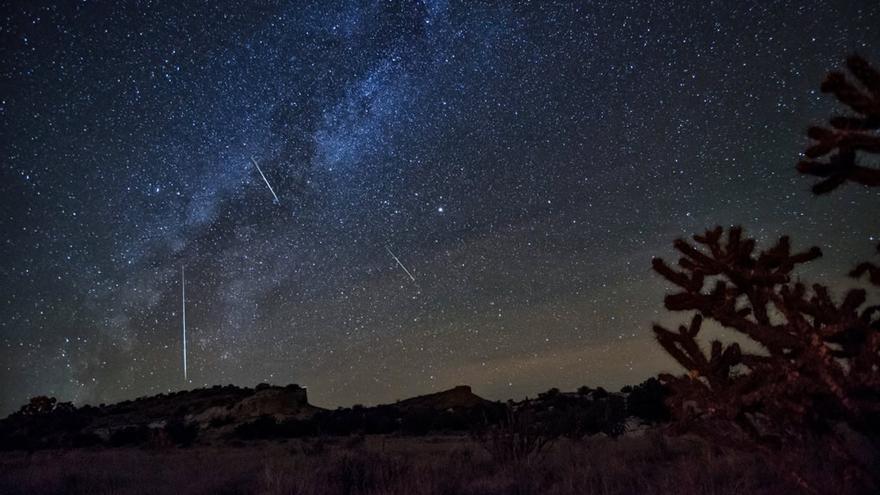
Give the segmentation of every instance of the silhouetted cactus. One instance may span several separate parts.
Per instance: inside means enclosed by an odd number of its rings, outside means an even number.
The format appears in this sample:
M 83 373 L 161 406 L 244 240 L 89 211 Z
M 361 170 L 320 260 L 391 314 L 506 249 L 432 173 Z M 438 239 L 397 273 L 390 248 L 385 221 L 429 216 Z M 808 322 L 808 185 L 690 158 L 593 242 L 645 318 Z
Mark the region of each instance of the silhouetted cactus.
M 835 71 L 828 74 L 821 87 L 823 92 L 834 94 L 838 100 L 849 107 L 857 115 L 832 117 L 829 121 L 831 128 L 811 127 L 807 135 L 817 142 L 807 148 L 804 153 L 809 159 L 798 163 L 797 168 L 799 172 L 826 178 L 812 187 L 815 194 L 828 193 L 848 180 L 872 187 L 880 186 L 880 169 L 858 165 L 859 153 L 880 155 L 880 73 L 861 57 L 852 55 L 847 61 L 847 68 L 860 84 L 861 88 L 848 80 L 845 74 Z M 848 274 L 856 279 L 868 273 L 868 280 L 874 285 L 880 286 L 880 266 L 870 262 L 861 262 Z M 815 159 L 829 155 L 828 162 L 820 162 Z
M 678 292 L 665 296 L 665 307 L 672 311 L 696 311 L 689 324 L 672 331 L 655 324 L 654 331 L 659 344 L 689 372 L 682 376 L 663 374 L 659 379 L 673 391 L 668 402 L 681 430 L 694 430 L 712 424 L 701 431 L 727 443 L 740 442 L 739 447 L 762 446 L 769 448 L 794 444 L 809 436 L 831 437 L 829 443 L 846 457 L 845 447 L 830 434 L 843 425 L 868 437 L 877 446 L 880 435 L 880 306 L 865 306 L 866 292 L 862 289 L 849 290 L 839 305 L 831 297 L 827 288 L 816 283 L 811 289 L 791 277 L 796 266 L 822 256 L 817 247 L 793 255 L 788 238 L 783 236 L 772 249 L 756 252 L 756 241 L 743 236 L 741 227 L 730 228 L 725 237 L 721 226 L 694 237 L 696 246 L 680 239 L 674 245 L 682 255 L 676 270 L 659 258 L 653 260 L 653 269 L 678 287 Z M 743 335 L 759 345 L 760 351 L 746 352 L 736 343 L 711 342 L 709 353 L 704 352 L 697 340 L 705 318 Z M 797 473 L 788 473 L 804 487 L 808 486 Z M 866 470 L 859 469 L 859 483 L 865 483 Z
M 861 487 L 876 487 L 877 476 L 871 468 L 860 464 L 847 444 L 846 431 L 859 433 L 876 447 L 880 446 L 880 304 L 867 304 L 866 290 L 850 289 L 838 304 L 827 287 L 816 283 L 810 287 L 792 277 L 796 266 L 822 256 L 817 247 L 793 255 L 788 237 L 781 237 L 773 248 L 756 253 L 756 241 L 743 236 L 741 227 L 715 228 L 693 238 L 696 246 L 679 238 L 673 246 L 683 255 L 674 269 L 661 259 L 653 259 L 654 270 L 678 287 L 678 292 L 665 296 L 665 307 L 672 311 L 695 311 L 690 323 L 672 331 L 655 324 L 654 331 L 659 344 L 689 372 L 683 376 L 661 375 L 661 380 L 672 392 L 669 403 L 680 427 L 693 430 L 695 424 L 712 425 L 700 431 L 728 443 L 740 441 L 740 447 L 762 450 L 774 446 L 793 445 L 807 437 L 823 437 L 827 446 L 847 460 L 847 478 Z M 847 67 L 864 88 L 859 88 L 838 72 L 830 73 L 821 87 L 852 109 L 857 115 L 830 119 L 831 128 L 812 127 L 807 134 L 817 142 L 804 151 L 807 159 L 798 163 L 799 172 L 825 178 L 813 187 L 814 194 L 825 194 L 847 181 L 880 187 L 880 170 L 857 164 L 858 153 L 880 153 L 880 74 L 860 57 L 848 58 Z M 705 319 L 744 335 L 758 346 L 756 352 L 746 352 L 738 344 L 713 341 L 707 354 L 697 341 Z M 865 261 L 849 273 L 857 278 L 867 274 L 872 283 L 880 286 L 880 267 Z M 800 473 L 787 473 L 804 488 L 809 488 Z M 816 160 L 828 156 L 824 163 Z
M 854 278 L 859 278 L 866 273 L 869 275 L 869 280 L 873 285 L 880 286 L 880 267 L 870 262 L 861 262 L 848 274 Z M 877 249 L 880 254 L 880 244 Z
M 858 165 L 858 153 L 880 153 L 880 73 L 861 57 L 853 56 L 846 60 L 849 71 L 862 86 L 858 86 L 843 73 L 835 71 L 828 74 L 821 87 L 822 92 L 834 94 L 840 102 L 848 106 L 856 115 L 834 117 L 829 120 L 830 128 L 814 126 L 808 130 L 808 136 L 815 141 L 804 153 L 808 159 L 800 162 L 797 167 L 800 172 L 825 178 L 813 187 L 813 192 L 820 195 L 829 192 L 848 180 L 868 186 L 880 186 L 880 169 Z M 828 156 L 827 162 L 816 160 Z
M 673 389 L 674 411 L 680 415 L 693 413 L 736 421 L 744 428 L 760 436 L 784 436 L 796 427 L 829 427 L 829 421 L 845 421 L 858 430 L 865 430 L 868 419 L 880 413 L 880 321 L 877 317 L 878 306 L 863 307 L 867 296 L 862 289 L 851 289 L 839 305 L 832 300 L 826 287 L 816 284 L 809 291 L 803 283 L 791 281 L 793 268 L 822 255 L 817 247 L 792 255 L 788 238 L 783 236 L 773 248 L 756 254 L 754 239 L 744 238 L 739 226 L 729 229 L 725 240 L 721 226 L 693 238 L 702 249 L 678 239 L 674 247 L 683 254 L 677 271 L 658 258 L 653 261 L 654 269 L 681 290 L 664 298 L 667 310 L 696 312 L 689 325 L 672 332 L 656 324 L 654 331 L 660 345 L 689 372 L 685 377 L 660 376 Z M 714 340 L 707 355 L 697 341 L 704 317 L 741 333 L 760 345 L 762 353 L 744 352 L 737 343 L 726 345 Z

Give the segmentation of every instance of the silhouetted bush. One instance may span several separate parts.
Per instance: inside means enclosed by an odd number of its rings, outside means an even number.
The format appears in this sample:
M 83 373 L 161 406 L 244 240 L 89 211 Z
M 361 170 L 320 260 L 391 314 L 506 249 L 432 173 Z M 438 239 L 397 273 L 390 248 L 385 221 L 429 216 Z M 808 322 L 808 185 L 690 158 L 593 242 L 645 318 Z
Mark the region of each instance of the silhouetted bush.
M 234 422 L 234 418 L 230 415 L 226 415 L 222 416 L 212 417 L 208 424 L 209 428 L 219 428 L 230 424 Z
M 144 445 L 151 439 L 151 432 L 149 428 L 145 426 L 129 426 L 113 431 L 110 436 L 108 443 L 113 447 Z
M 634 387 L 629 387 L 629 394 L 627 398 L 627 414 L 650 422 L 661 422 L 668 421 L 670 417 L 670 413 L 665 401 L 669 394 L 669 390 L 657 379 L 653 377 Z
M 558 437 L 558 433 L 542 424 L 538 421 L 534 410 L 519 409 L 509 406 L 505 410 L 505 415 L 499 423 L 485 426 L 472 432 L 473 437 L 492 457 L 496 462 L 505 462 L 520 461 L 541 455 L 548 446 Z
M 94 433 L 88 432 L 84 433 L 76 433 L 71 440 L 71 447 L 76 448 L 85 448 L 99 446 L 103 444 L 103 439 Z
M 549 389 L 545 392 L 541 393 L 538 394 L 538 398 L 541 399 L 550 399 L 556 397 L 560 394 L 560 390 L 559 389 L 554 387 L 554 388 Z
M 269 415 L 263 415 L 253 421 L 237 426 L 234 431 L 237 437 L 245 440 L 264 439 L 280 436 L 281 430 L 275 418 Z
M 173 443 L 180 446 L 189 446 L 195 441 L 198 435 L 199 429 L 198 425 L 195 423 L 188 423 L 178 417 L 168 422 L 164 429 Z

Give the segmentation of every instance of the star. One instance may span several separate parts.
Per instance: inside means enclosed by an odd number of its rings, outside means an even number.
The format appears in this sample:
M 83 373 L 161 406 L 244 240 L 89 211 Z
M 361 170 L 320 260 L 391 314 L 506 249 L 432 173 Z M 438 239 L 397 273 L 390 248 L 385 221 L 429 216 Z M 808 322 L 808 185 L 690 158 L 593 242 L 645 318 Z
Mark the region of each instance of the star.
M 51 390 L 62 402 L 107 403 L 205 383 L 253 385 L 269 377 L 281 384 L 306 381 L 319 406 L 377 403 L 467 383 L 482 396 L 499 400 L 585 385 L 612 388 L 640 382 L 667 366 L 652 337 L 651 322 L 663 319 L 664 282 L 650 273 L 651 257 L 668 253 L 673 239 L 716 225 L 740 224 L 763 240 L 790 234 L 793 244 L 828 246 L 827 274 L 848 271 L 842 260 L 862 256 L 864 238 L 877 239 L 876 222 L 849 213 L 880 210 L 880 198 L 857 189 L 820 204 L 792 177 L 804 128 L 827 117 L 828 99 L 816 89 L 826 71 L 838 67 L 849 50 L 868 54 L 875 44 L 880 8 L 862 7 L 857 16 L 839 2 L 779 1 L 756 23 L 754 7 L 740 2 L 510 2 L 501 7 L 460 3 L 348 5 L 290 2 L 247 3 L 219 0 L 207 6 L 187 2 L 131 10 L 121 3 L 45 6 L 24 4 L 4 17 L 4 93 L 0 106 L 0 135 L 4 136 L 0 204 L 0 363 L 0 416 Z M 182 381 L 180 266 L 186 265 L 187 369 L 190 385 Z

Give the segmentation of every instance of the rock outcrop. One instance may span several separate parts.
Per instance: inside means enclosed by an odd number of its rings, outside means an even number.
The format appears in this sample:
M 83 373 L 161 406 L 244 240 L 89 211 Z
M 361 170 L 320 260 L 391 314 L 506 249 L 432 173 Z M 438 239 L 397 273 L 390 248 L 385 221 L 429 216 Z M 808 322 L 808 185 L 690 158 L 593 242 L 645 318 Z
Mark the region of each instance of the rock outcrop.
M 280 421 L 291 418 L 298 419 L 307 419 L 322 409 L 311 405 L 308 402 L 306 389 L 297 385 L 289 385 L 285 387 L 258 387 L 253 394 L 236 402 L 208 408 L 198 413 L 188 415 L 186 419 L 202 424 L 208 424 L 212 421 L 218 422 L 241 423 L 262 416 L 271 416 Z

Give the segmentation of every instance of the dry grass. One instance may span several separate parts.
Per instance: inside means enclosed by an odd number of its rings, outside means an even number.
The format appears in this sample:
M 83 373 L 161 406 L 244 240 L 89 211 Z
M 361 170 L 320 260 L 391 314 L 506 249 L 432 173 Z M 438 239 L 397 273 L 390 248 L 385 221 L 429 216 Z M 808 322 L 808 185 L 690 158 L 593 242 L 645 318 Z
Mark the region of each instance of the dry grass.
M 720 454 L 698 440 L 682 438 L 669 440 L 657 434 L 639 438 L 610 439 L 594 438 L 581 442 L 558 442 L 540 456 L 511 461 L 497 461 L 471 439 L 460 437 L 405 438 L 395 437 L 344 438 L 258 443 L 235 447 L 205 447 L 159 450 L 115 449 L 3 454 L 0 458 L 0 494 L 87 494 L 150 493 L 232 494 L 247 493 L 280 494 L 398 494 L 402 495 L 479 494 L 654 494 L 664 493 L 712 495 L 796 492 L 760 460 L 736 454 Z M 813 468 L 816 485 L 833 493 L 832 475 Z

